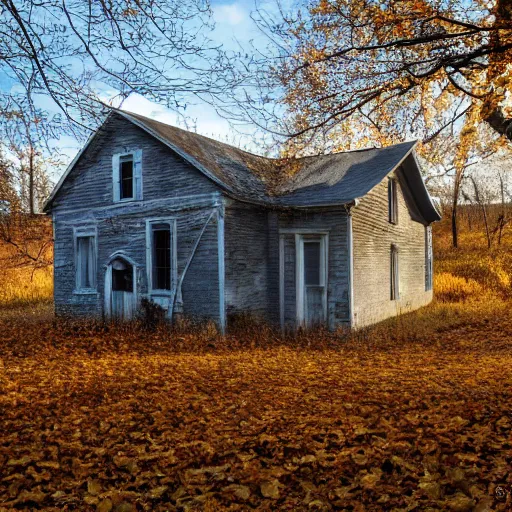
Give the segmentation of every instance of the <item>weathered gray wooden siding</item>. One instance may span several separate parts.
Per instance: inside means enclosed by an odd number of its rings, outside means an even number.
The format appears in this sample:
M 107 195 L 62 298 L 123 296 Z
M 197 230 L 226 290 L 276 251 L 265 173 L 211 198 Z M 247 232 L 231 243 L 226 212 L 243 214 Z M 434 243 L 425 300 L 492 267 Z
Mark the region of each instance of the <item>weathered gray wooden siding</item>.
M 398 202 L 398 223 L 395 225 L 388 222 L 388 201 L 387 180 L 385 180 L 368 193 L 352 211 L 354 273 L 353 277 L 354 295 L 354 323 L 356 327 L 369 325 L 400 313 L 416 309 L 432 301 L 432 291 L 425 291 L 425 226 L 411 218 L 411 213 L 404 197 L 404 184 L 400 177 L 400 173 L 395 173 L 398 180 L 397 194 Z M 390 281 L 391 277 L 390 252 L 392 243 L 398 245 L 399 255 L 400 299 L 393 302 L 390 297 Z
M 90 316 L 102 317 L 104 310 L 105 275 L 107 262 L 113 253 L 119 250 L 136 262 L 137 270 L 137 293 L 139 297 L 147 296 L 148 288 L 146 261 L 146 219 L 158 217 L 175 218 L 177 222 L 177 245 L 178 277 L 181 275 L 200 231 L 213 210 L 218 208 L 219 197 L 212 197 L 211 201 L 203 200 L 203 204 L 185 206 L 183 201 L 170 199 L 165 205 L 160 205 L 156 208 L 148 206 L 126 205 L 121 209 L 116 210 L 114 216 L 111 209 L 96 209 L 89 212 L 63 213 L 55 215 L 56 242 L 55 247 L 55 306 L 57 315 Z M 217 227 L 217 218 L 215 215 L 206 229 L 183 282 L 182 291 L 185 315 L 192 317 L 208 317 L 216 321 L 220 321 Z M 73 233 L 73 226 L 95 226 L 97 230 L 98 256 L 97 267 L 97 293 L 93 295 L 75 294 L 75 271 Z
M 98 135 L 85 152 L 62 186 L 53 206 L 53 211 L 82 207 L 100 207 L 113 204 L 112 156 L 117 153 L 130 152 L 138 149 L 142 150 L 143 201 L 216 192 L 218 187 L 200 172 L 178 156 L 170 149 L 141 129 L 120 116 L 114 114 L 107 122 L 102 133 Z
M 329 231 L 327 310 L 329 329 L 335 329 L 341 326 L 348 325 L 349 319 L 349 268 L 347 226 L 347 213 L 343 210 L 328 210 L 324 211 L 308 211 L 284 213 L 279 213 L 279 229 L 303 229 L 323 231 Z M 296 321 L 295 265 L 295 235 L 285 234 L 285 299 L 284 303 L 285 315 L 285 326 L 294 328 Z
M 212 210 L 220 203 L 218 187 L 202 174 L 158 141 L 120 116 L 112 116 L 105 127 L 105 131 L 90 145 L 62 187 L 53 206 L 55 229 L 55 305 L 57 314 L 66 314 L 78 316 L 101 316 L 104 312 L 104 289 L 106 262 L 115 251 L 122 251 L 137 263 L 139 301 L 148 291 L 146 263 L 146 219 L 156 217 L 176 217 L 177 223 L 178 276 L 183 269 L 201 229 Z M 216 216 L 205 231 L 183 283 L 184 314 L 195 317 L 208 317 L 218 321 L 220 317 Z M 73 226 L 96 226 L 98 235 L 97 294 L 75 294 L 75 272 Z M 143 200 L 120 203 L 113 202 L 112 154 L 142 149 Z
M 269 284 L 268 275 L 268 232 L 269 228 L 268 215 L 268 210 L 233 201 L 229 201 L 225 214 L 225 256 L 226 266 L 225 287 L 226 309 L 228 316 L 234 314 L 245 312 L 257 317 L 267 319 L 269 308 L 268 288 Z

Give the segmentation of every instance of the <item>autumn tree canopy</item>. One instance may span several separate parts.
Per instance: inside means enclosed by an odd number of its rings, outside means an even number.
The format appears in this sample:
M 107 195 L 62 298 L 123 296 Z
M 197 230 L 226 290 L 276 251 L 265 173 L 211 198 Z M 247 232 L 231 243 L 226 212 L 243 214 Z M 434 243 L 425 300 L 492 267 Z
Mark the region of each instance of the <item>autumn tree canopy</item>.
M 505 0 L 495 2 L 456 0 L 446 2 L 438 0 L 310 0 L 302 11 L 278 20 L 260 12 L 260 23 L 279 49 L 279 56 L 272 68 L 287 115 L 275 115 L 276 111 L 265 102 L 260 103 L 259 121 L 304 144 L 322 137 L 334 137 L 339 141 L 356 138 L 358 141 L 419 136 L 428 142 L 447 129 L 456 132 L 471 145 L 470 138 L 476 138 L 479 124 L 486 123 L 497 134 L 512 139 L 512 111 L 509 97 L 512 68 L 512 38 L 511 3 Z

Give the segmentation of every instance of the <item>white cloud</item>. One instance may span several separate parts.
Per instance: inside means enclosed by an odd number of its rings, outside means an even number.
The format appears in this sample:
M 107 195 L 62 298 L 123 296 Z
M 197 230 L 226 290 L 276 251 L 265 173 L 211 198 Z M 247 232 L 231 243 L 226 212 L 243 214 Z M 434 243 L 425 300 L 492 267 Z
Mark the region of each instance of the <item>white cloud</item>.
M 231 4 L 225 4 L 217 5 L 213 7 L 213 15 L 215 22 L 219 24 L 238 25 L 246 21 L 248 17 L 247 12 L 243 9 L 241 5 L 237 3 Z

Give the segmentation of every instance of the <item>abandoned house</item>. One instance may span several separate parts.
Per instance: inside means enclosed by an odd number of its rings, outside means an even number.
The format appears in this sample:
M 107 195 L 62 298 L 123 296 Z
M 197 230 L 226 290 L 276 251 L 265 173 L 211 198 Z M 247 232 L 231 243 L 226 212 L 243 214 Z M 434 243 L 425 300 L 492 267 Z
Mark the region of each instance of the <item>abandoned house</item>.
M 231 317 L 241 313 L 264 319 L 286 329 L 323 324 L 332 329 L 342 326 L 361 327 L 427 304 L 432 300 L 432 246 L 431 223 L 440 219 L 423 182 L 414 152 L 414 141 L 386 147 L 287 160 L 265 158 L 136 114 L 113 110 L 69 166 L 45 205 L 45 211 L 52 215 L 55 241 L 54 254 L 55 304 L 56 314 L 133 319 L 144 297 L 162 306 L 170 320 L 177 314 L 216 321 L 223 331 Z

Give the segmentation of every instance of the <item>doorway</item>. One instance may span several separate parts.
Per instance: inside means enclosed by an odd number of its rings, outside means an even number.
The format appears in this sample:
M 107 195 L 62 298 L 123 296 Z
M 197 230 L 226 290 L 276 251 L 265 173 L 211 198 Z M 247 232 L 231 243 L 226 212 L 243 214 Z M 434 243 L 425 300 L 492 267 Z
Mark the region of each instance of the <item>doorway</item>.
M 296 238 L 296 300 L 298 325 L 310 328 L 325 324 L 327 319 L 327 235 L 299 234 Z
M 105 298 L 106 312 L 107 316 L 116 321 L 128 321 L 133 319 L 136 307 L 136 269 L 134 264 L 124 257 L 118 256 L 111 260 L 107 268 L 105 282 Z

